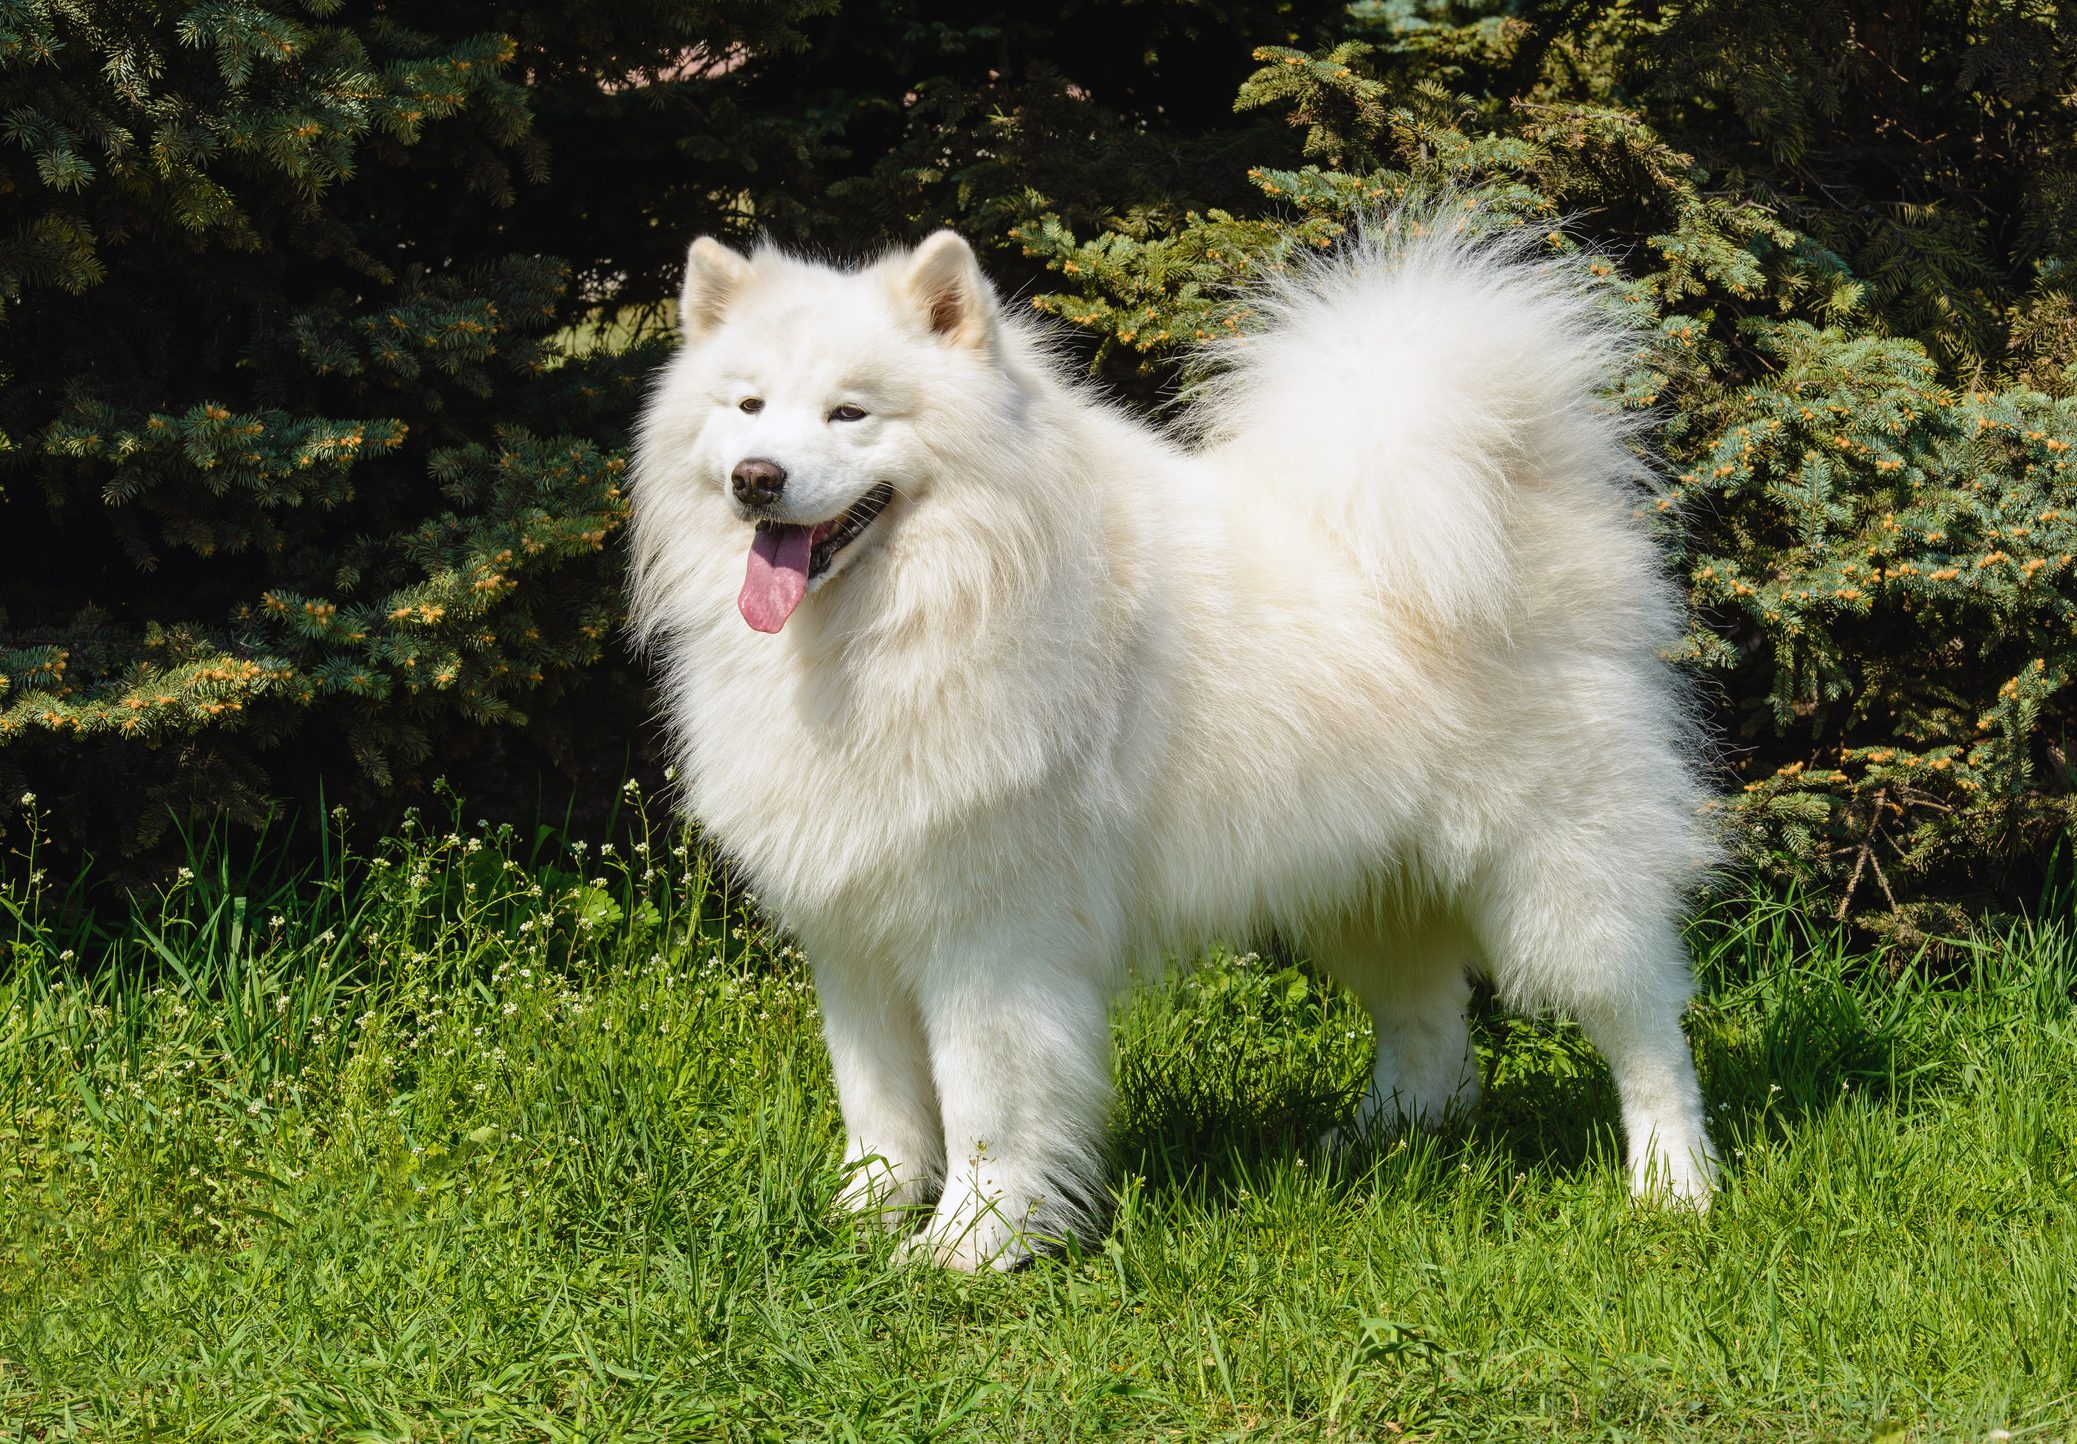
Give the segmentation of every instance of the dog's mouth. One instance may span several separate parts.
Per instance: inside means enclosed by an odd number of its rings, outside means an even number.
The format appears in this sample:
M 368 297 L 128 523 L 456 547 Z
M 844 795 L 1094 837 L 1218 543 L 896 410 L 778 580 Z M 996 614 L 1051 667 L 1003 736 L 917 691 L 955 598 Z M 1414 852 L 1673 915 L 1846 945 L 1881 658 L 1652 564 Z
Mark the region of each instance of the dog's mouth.
M 861 536 L 893 499 L 892 484 L 881 481 L 849 509 L 831 520 L 807 526 L 762 519 L 757 524 L 738 608 L 752 629 L 777 634 L 805 595 L 809 582 L 827 573 L 841 551 Z

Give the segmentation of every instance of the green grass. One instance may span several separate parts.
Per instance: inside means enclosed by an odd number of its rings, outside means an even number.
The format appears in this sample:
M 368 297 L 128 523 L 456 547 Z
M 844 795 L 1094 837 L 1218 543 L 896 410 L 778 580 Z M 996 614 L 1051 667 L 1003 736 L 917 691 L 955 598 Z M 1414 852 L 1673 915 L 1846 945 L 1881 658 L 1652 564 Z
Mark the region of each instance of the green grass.
M 118 938 L 53 937 L 26 882 L 0 898 L 0 1424 L 31 1438 L 1487 1438 L 2062 1438 L 2077 1420 L 2077 1016 L 2077 955 L 2067 923 L 2035 923 L 1931 976 L 1906 958 L 1854 957 L 1788 907 L 1751 902 L 1695 926 L 1705 991 L 1690 1020 L 1730 1181 L 1705 1217 L 1637 1210 L 1623 1195 L 1607 1076 L 1569 1028 L 1482 1016 L 1490 1100 L 1469 1131 L 1336 1161 L 1312 1146 L 1364 1079 L 1367 1023 L 1305 971 L 1236 956 L 1143 987 L 1120 1010 L 1117 1209 L 1108 1234 L 1013 1275 L 972 1278 L 890 1266 L 890 1241 L 830 1216 L 838 1126 L 803 962 L 723 897 L 697 854 L 641 821 L 615 854 L 449 823 L 284 883 L 237 874 L 211 849 Z

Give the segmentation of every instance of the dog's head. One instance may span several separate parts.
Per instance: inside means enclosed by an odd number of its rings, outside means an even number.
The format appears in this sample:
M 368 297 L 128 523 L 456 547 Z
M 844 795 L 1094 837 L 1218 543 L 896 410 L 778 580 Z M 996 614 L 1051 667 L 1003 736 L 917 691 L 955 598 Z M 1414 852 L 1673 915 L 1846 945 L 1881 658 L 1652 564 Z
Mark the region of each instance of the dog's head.
M 915 248 L 858 271 L 842 271 L 763 249 L 748 257 L 704 236 L 691 246 L 679 312 L 684 345 L 645 421 L 643 469 L 667 469 L 675 486 L 704 490 L 739 525 L 745 572 L 738 605 L 745 621 L 760 632 L 779 632 L 806 595 L 868 558 L 910 509 L 925 504 L 951 449 L 1003 404 L 1006 384 L 998 303 L 964 239 L 942 230 Z

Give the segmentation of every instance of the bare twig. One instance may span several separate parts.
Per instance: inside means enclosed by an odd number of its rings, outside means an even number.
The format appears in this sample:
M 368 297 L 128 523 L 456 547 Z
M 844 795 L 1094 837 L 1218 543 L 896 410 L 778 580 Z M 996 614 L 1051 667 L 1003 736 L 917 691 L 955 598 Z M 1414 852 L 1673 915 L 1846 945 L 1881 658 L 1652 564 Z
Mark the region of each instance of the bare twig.
M 1871 825 L 1858 849 L 1855 866 L 1847 888 L 1835 912 L 1835 924 L 1845 919 L 1865 869 L 1872 861 L 1876 876 L 1889 902 L 1893 913 L 1901 913 L 1874 850 L 1880 832 L 1883 809 L 1887 801 L 1887 788 L 1878 791 L 1871 807 Z

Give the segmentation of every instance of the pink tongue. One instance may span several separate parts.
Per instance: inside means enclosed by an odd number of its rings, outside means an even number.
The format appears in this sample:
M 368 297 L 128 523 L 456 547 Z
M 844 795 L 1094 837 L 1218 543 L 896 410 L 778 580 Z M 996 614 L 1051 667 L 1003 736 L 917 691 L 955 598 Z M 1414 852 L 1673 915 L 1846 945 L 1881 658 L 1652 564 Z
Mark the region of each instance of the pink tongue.
M 749 556 L 746 577 L 738 600 L 739 610 L 752 628 L 765 633 L 779 633 L 805 594 L 813 531 L 807 526 L 772 524 L 756 532 Z

